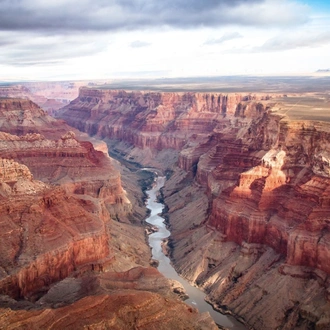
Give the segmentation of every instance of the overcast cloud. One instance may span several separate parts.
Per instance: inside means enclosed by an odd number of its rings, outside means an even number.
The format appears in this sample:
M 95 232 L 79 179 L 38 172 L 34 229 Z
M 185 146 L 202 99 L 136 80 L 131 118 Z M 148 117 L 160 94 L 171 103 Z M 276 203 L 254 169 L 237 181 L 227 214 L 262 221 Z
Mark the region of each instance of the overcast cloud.
M 76 76 L 84 74 L 110 76 L 118 71 L 133 75 L 137 72 L 165 72 L 171 75 L 194 75 L 230 73 L 234 70 L 256 70 L 263 63 L 257 55 L 249 57 L 245 54 L 267 53 L 267 62 L 264 67 L 275 68 L 269 54 L 305 47 L 309 49 L 329 45 L 330 23 L 327 17 L 315 21 L 305 0 L 110 0 L 0 0 L 0 78 L 25 72 L 27 78 L 31 74 L 46 77 L 55 73 Z M 315 62 L 321 63 L 319 58 Z
M 165 26 L 185 28 L 195 28 L 199 26 L 219 26 L 232 24 L 245 25 L 255 25 L 294 24 L 305 21 L 307 17 L 307 7 L 298 3 L 282 0 L 169 0 L 165 1 L 153 0 L 115 0 L 111 1 L 103 0 L 50 0 L 46 1 L 40 0 L 0 0 L 0 30 L 25 30 L 47 32 L 88 31 L 110 31 L 128 29 L 136 29 Z M 273 11 L 276 7 L 276 12 L 268 13 L 269 8 Z
M 325 45 L 330 44 L 330 31 L 321 32 L 315 33 L 305 32 L 303 33 L 299 31 L 294 34 L 287 33 L 284 35 L 279 35 L 266 41 L 262 46 L 254 48 L 253 51 L 265 52 L 282 51 L 306 47 L 317 47 Z
M 139 48 L 146 47 L 151 45 L 151 43 L 138 40 L 134 41 L 130 43 L 130 47 L 135 48 Z
M 243 38 L 243 36 L 238 32 L 229 32 L 227 33 L 226 33 L 219 38 L 211 39 L 209 39 L 203 44 L 208 45 L 221 44 L 227 41 L 235 39 Z

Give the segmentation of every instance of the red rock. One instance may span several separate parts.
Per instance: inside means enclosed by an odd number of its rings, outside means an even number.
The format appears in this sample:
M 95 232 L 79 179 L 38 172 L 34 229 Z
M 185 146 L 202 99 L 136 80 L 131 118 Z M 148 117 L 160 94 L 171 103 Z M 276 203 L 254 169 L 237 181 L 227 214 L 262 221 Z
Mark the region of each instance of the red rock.
M 306 327 L 330 325 L 329 302 L 319 296 L 328 297 L 326 290 L 329 272 L 328 217 L 330 210 L 329 194 L 330 166 L 330 131 L 326 123 L 289 121 L 271 112 L 272 100 L 233 94 L 130 92 L 93 89 L 82 89 L 78 98 L 62 110 L 60 116 L 76 128 L 105 139 L 118 151 L 135 161 L 165 169 L 169 168 L 175 171 L 164 190 L 165 200 L 169 208 L 169 219 L 172 231 L 172 261 L 180 272 L 191 281 L 203 286 L 217 306 L 229 306 L 230 310 L 243 317 L 250 325 L 260 329 L 266 326 L 292 328 L 301 324 Z M 285 297 L 291 285 L 294 289 L 291 298 Z M 319 273 L 325 274 L 322 281 L 314 282 Z M 290 272 L 281 271 L 283 266 L 292 267 Z M 304 286 L 308 287 L 308 295 L 300 292 Z M 174 166 L 177 160 L 180 170 Z M 277 300 L 274 310 L 270 309 Z M 308 272 L 300 272 L 307 267 Z
M 28 100 L 0 99 L 0 128 L 9 131 L 32 131 L 35 127 L 35 132 L 20 136 L 0 132 L 0 152 L 2 157 L 0 164 L 1 225 L 2 229 L 1 260 L 1 275 L 0 284 L 1 292 L 17 297 L 26 295 L 65 277 L 81 266 L 106 263 L 114 256 L 109 252 L 110 236 L 108 225 L 110 217 L 127 216 L 130 212 L 131 206 L 121 185 L 120 174 L 112 164 L 111 159 L 101 152 L 95 150 L 90 142 L 77 140 L 74 133 L 69 131 L 56 140 L 51 139 L 60 133 L 55 131 L 60 124 L 46 115 L 38 106 Z M 49 186 L 49 183 L 58 185 L 58 187 Z M 43 132 L 48 138 L 37 132 Z
M 78 96 L 79 87 L 85 85 L 85 82 L 28 82 L 23 85 L 14 85 L 4 86 L 0 87 L 0 96 L 13 98 L 28 99 L 34 102 L 38 105 L 50 115 L 54 115 L 59 109 L 66 105 L 72 100 Z
M 234 94 L 229 96 L 221 94 L 185 93 L 128 92 L 122 91 L 113 91 L 98 89 L 81 88 L 78 98 L 65 107 L 57 115 L 73 126 L 92 135 L 96 135 L 100 137 L 123 140 L 143 149 L 148 147 L 160 150 L 164 148 L 173 148 L 179 150 L 186 144 L 186 140 L 194 133 L 205 134 L 206 129 L 211 132 L 217 126 L 217 121 L 227 114 L 235 114 L 238 104 L 253 103 L 248 106 L 242 106 L 248 113 L 258 114 L 262 110 L 257 107 L 255 101 L 242 101 L 247 97 Z M 242 110 L 240 115 L 244 115 Z
M 137 327 L 144 329 L 156 328 L 165 329 L 176 327 L 180 329 L 217 329 L 209 314 L 200 315 L 197 311 L 178 300 L 171 292 L 172 283 L 168 281 L 155 269 L 133 268 L 139 265 L 148 266 L 150 258 L 150 249 L 146 243 L 143 228 L 130 225 L 128 220 L 133 218 L 131 204 L 122 188 L 120 173 L 111 159 L 101 151 L 96 151 L 90 141 L 80 141 L 68 126 L 48 116 L 31 101 L 19 99 L 0 99 L 0 131 L 0 148 L 0 259 L 0 328 L 31 329 L 50 327 L 54 329 L 88 327 L 92 329 L 107 327 L 118 329 Z M 113 270 L 99 277 L 95 274 L 108 270 Z

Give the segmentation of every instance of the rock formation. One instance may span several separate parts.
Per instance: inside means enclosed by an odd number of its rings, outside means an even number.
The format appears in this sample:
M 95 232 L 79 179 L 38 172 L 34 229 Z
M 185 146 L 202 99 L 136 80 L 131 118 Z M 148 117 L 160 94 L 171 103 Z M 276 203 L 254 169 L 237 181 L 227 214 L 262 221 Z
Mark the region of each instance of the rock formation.
M 86 84 L 86 82 L 27 82 L 22 85 L 9 84 L 9 85 L 0 87 L 0 97 L 7 97 L 13 98 L 28 99 L 34 102 L 38 105 L 49 114 L 54 115 L 57 111 L 59 109 L 68 104 L 71 100 L 75 99 L 78 95 L 79 87 L 80 87 Z
M 167 214 L 172 233 L 170 242 L 172 261 L 182 275 L 205 289 L 211 302 L 219 309 L 239 316 L 250 326 L 256 329 L 308 329 L 312 327 L 323 329 L 330 327 L 329 276 L 329 199 L 330 129 L 327 123 L 289 120 L 284 116 L 271 111 L 273 105 L 271 95 L 244 95 L 232 94 L 131 92 L 84 88 L 77 99 L 60 111 L 59 116 L 78 129 L 101 138 L 108 142 L 111 152 L 127 159 L 167 170 L 169 177 L 163 192 L 168 209 Z
M 67 276 L 80 266 L 100 262 L 100 260 L 112 258 L 109 248 L 110 237 L 109 230 L 109 218 L 116 215 L 115 211 L 129 213 L 130 204 L 121 186 L 120 175 L 106 155 L 94 149 L 91 143 L 77 141 L 74 133 L 69 131 L 57 140 L 49 139 L 38 133 L 29 133 L 21 136 L 0 132 L 1 171 L 2 223 L 4 237 L 1 254 L 2 258 L 2 268 L 1 291 L 14 297 L 22 297 Z M 59 125 L 31 101 L 11 99 L 1 99 L 0 129 L 17 133 L 23 133 L 28 130 L 41 131 L 49 136 L 59 134 L 51 131 L 51 126 L 55 123 L 53 130 Z
M 168 285 L 168 280 L 161 276 L 157 269 L 137 267 L 125 272 L 109 272 L 99 275 L 84 275 L 78 278 L 67 278 L 53 286 L 37 303 L 25 303 L 25 306 L 7 298 L 6 303 L 12 308 L 0 309 L 0 325 L 7 329 L 64 329 L 75 329 L 85 327 L 89 329 L 158 329 L 187 329 L 216 330 L 217 328 L 207 314 L 198 314 L 197 310 L 179 301 L 172 292 L 166 289 Z M 0 305 L 4 303 L 0 299 Z
M 74 131 L 63 122 L 50 117 L 30 100 L 2 98 L 0 102 L 0 205 L 1 212 L 0 267 L 0 328 L 31 329 L 49 328 L 58 329 L 86 326 L 92 329 L 110 327 L 118 329 L 137 327 L 144 329 L 173 327 L 171 322 L 177 323 L 179 329 L 216 328 L 208 314 L 203 315 L 181 302 L 172 291 L 176 285 L 168 281 L 155 269 L 149 268 L 150 251 L 145 241 L 144 228 L 130 224 L 141 221 L 141 211 L 132 213 L 132 204 L 122 186 L 117 164 L 103 152 L 95 150 L 90 141 L 80 141 Z

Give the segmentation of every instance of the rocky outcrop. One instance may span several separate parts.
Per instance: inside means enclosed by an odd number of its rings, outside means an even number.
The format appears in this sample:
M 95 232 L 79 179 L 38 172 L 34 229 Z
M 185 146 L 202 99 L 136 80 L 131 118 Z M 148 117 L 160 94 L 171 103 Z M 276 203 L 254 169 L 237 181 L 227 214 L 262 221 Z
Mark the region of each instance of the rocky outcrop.
M 168 166 L 176 162 L 177 158 L 165 153 L 167 149 L 174 149 L 178 152 L 190 146 L 195 150 L 197 146 L 209 141 L 210 134 L 217 127 L 218 121 L 229 115 L 245 116 L 249 113 L 256 115 L 261 111 L 258 100 L 270 97 L 266 95 L 234 95 L 195 93 L 170 93 L 110 91 L 103 89 L 80 88 L 79 97 L 58 112 L 58 118 L 64 119 L 67 123 L 90 135 L 113 141 L 123 141 L 139 149 L 131 150 L 131 156 L 139 162 L 152 163 L 158 167 Z M 114 149 L 120 151 L 120 145 L 115 145 Z M 154 158 L 160 154 L 158 163 Z
M 125 272 L 106 273 L 101 275 L 85 275 L 80 278 L 68 278 L 52 287 L 46 295 L 34 304 L 29 304 L 29 310 L 22 311 L 18 303 L 7 299 L 7 303 L 12 309 L 5 309 L 0 307 L 0 326 L 7 329 L 38 329 L 42 328 L 55 329 L 74 329 L 85 327 L 92 329 L 131 329 L 135 328 L 144 329 L 217 329 L 208 314 L 198 314 L 197 310 L 179 301 L 169 289 L 169 283 L 156 269 L 137 267 Z M 5 301 L 0 301 L 1 305 Z
M 0 150 L 2 157 L 16 160 L 28 166 L 35 178 L 51 184 L 61 184 L 69 192 L 79 194 L 85 194 L 103 199 L 115 218 L 119 214 L 123 215 L 130 212 L 130 204 L 121 185 L 120 175 L 113 165 L 110 158 L 102 152 L 95 150 L 90 142 L 77 140 L 75 133 L 71 131 L 69 126 L 54 119 L 44 113 L 39 107 L 29 100 L 9 99 L 1 99 L 0 104 L 0 131 Z M 117 209 L 112 208 L 116 205 Z
M 233 95 L 198 93 L 165 93 L 133 92 L 81 89 L 79 97 L 61 111 L 60 116 L 76 128 L 105 139 L 117 154 L 124 155 L 131 160 L 169 170 L 172 174 L 163 191 L 172 233 L 170 242 L 172 261 L 181 275 L 205 288 L 211 302 L 220 309 L 239 315 L 251 326 L 257 329 L 307 329 L 311 327 L 328 327 L 330 323 L 330 304 L 328 300 L 329 270 L 329 230 L 327 216 L 329 212 L 329 129 L 327 123 L 287 120 L 284 115 L 272 113 L 272 101 L 269 95 Z M 293 292 L 288 295 L 288 288 L 293 288 Z
M 174 324 L 180 329 L 217 329 L 209 314 L 200 314 L 194 309 L 184 304 L 173 292 L 178 290 L 178 285 L 165 279 L 157 270 L 150 267 L 150 249 L 147 245 L 143 227 L 135 226 L 130 223 L 140 221 L 145 209 L 132 212 L 132 206 L 122 186 L 119 165 L 102 152 L 95 150 L 91 142 L 79 140 L 74 132 L 65 124 L 49 117 L 33 102 L 21 99 L 0 99 L 0 211 L 0 328 L 12 329 L 71 328 L 87 327 L 93 329 L 109 327 L 115 329 L 129 329 L 172 328 Z M 142 196 L 140 191 L 134 199 L 135 203 Z
M 54 115 L 59 109 L 68 104 L 71 100 L 75 99 L 78 95 L 79 87 L 85 85 L 86 82 L 27 82 L 22 85 L 9 84 L 9 85 L 0 87 L 0 97 L 15 98 L 24 99 L 28 99 L 34 102 L 44 110 L 50 115 Z
M 204 287 L 210 298 L 221 310 L 228 310 L 244 317 L 248 324 L 256 328 L 307 329 L 312 326 L 320 328 L 329 326 L 330 304 L 327 291 L 330 274 L 327 261 L 329 257 L 327 213 L 329 215 L 328 192 L 329 177 L 328 166 L 329 130 L 327 124 L 300 122 L 289 122 L 274 115 L 267 114 L 233 133 L 235 126 L 230 131 L 214 132 L 219 142 L 200 158 L 197 165 L 196 181 L 207 189 L 209 208 L 203 212 L 196 196 L 183 195 L 185 199 L 181 209 L 177 209 L 180 192 L 173 194 L 172 188 L 165 192 L 168 196 L 169 218 L 173 227 L 172 245 L 174 249 L 172 256 L 177 269 L 186 277 Z M 181 220 L 180 229 L 174 224 Z M 182 218 L 183 213 L 191 216 Z M 201 223 L 206 225 L 196 228 Z M 288 296 L 289 287 L 292 294 Z
M 26 296 L 63 278 L 82 266 L 104 265 L 113 258 L 110 247 L 111 236 L 109 226 L 111 217 L 118 219 L 122 215 L 124 219 L 130 212 L 130 204 L 121 185 L 120 174 L 111 163 L 111 159 L 101 152 L 95 150 L 90 142 L 79 142 L 71 131 L 65 133 L 57 141 L 50 138 L 60 133 L 51 131 L 52 123 L 56 122 L 52 129 L 56 129 L 59 123 L 49 117 L 37 106 L 28 100 L 8 99 L 0 99 L 0 113 L 1 129 L 17 131 L 21 118 L 25 118 L 20 126 L 32 130 L 34 126 L 36 132 L 18 136 L 4 132 L 0 133 L 0 151 L 1 155 L 0 168 L 1 224 L 3 237 L 1 247 L 1 292 L 16 297 Z M 48 137 L 35 133 L 42 130 Z M 23 122 L 27 118 L 28 122 Z
M 29 99 L 13 98 L 0 98 L 0 130 L 3 132 L 7 132 L 12 134 L 21 135 L 31 133 L 40 133 L 53 138 L 58 137 L 64 134 L 69 130 L 69 126 L 49 116 L 36 104 Z
M 95 262 L 109 257 L 109 236 L 105 224 L 108 216 L 101 204 L 92 200 L 87 201 L 67 194 L 61 187 L 53 188 L 41 182 L 33 180 L 28 168 L 11 160 L 2 159 L 0 163 L 1 181 L 1 253 L 1 267 L 0 290 L 2 294 L 6 294 L 16 298 L 23 297 L 67 276 L 80 266 Z

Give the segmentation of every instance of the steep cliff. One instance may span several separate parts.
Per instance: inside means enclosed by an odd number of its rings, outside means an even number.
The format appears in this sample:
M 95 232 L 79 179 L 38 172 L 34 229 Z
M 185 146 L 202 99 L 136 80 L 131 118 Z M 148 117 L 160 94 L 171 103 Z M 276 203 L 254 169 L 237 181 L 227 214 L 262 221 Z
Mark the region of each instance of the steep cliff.
M 113 257 L 109 249 L 111 237 L 109 229 L 110 217 L 117 217 L 119 212 L 126 215 L 130 212 L 130 204 L 121 185 L 120 174 L 113 166 L 109 157 L 94 149 L 90 142 L 78 142 L 74 133 L 69 131 L 58 140 L 48 139 L 38 133 L 29 133 L 21 136 L 0 132 L 0 153 L 2 158 L 0 164 L 1 194 L 1 236 L 1 292 L 16 297 L 26 296 L 60 279 L 64 278 L 81 266 L 97 263 L 105 263 Z M 60 124 L 55 120 L 47 116 L 40 108 L 30 101 L 18 99 L 0 99 L 0 129 L 21 133 L 24 129 L 42 131 L 49 136 L 57 136 L 60 132 L 53 132 Z
M 328 292 L 329 278 L 329 225 L 327 220 L 329 212 L 329 170 L 328 166 L 329 128 L 325 123 L 289 122 L 269 113 L 250 125 L 240 129 L 234 138 L 222 132 L 219 144 L 199 159 L 194 187 L 199 183 L 205 187 L 208 197 L 192 193 L 187 188 L 175 193 L 174 182 L 170 181 L 165 195 L 169 210 L 169 217 L 173 230 L 171 243 L 173 247 L 172 259 L 180 273 L 206 290 L 211 301 L 222 310 L 230 310 L 236 314 L 244 317 L 248 324 L 256 328 L 307 329 L 315 326 L 321 329 L 330 325 L 330 308 Z M 207 205 L 203 210 L 202 202 Z
M 130 92 L 100 89 L 80 88 L 79 97 L 58 112 L 58 118 L 64 119 L 67 123 L 90 135 L 105 139 L 114 147 L 112 151 L 120 150 L 122 146 L 120 143 L 111 144 L 111 141 L 121 141 L 135 147 L 130 156 L 142 163 L 152 163 L 158 167 L 173 165 L 177 160 L 173 153 L 167 154 L 166 149 L 176 150 L 177 154 L 191 145 L 195 152 L 202 154 L 202 150 L 196 151 L 196 145 L 202 146 L 204 142 L 209 144 L 209 139 L 213 130 L 217 125 L 218 121 L 237 112 L 238 105 L 243 117 L 245 112 L 253 112 L 258 106 L 260 99 L 268 99 L 269 95 L 248 95 L 230 94 L 180 93 Z M 125 153 L 128 146 L 123 145 Z
M 62 135 L 67 131 L 69 126 L 49 116 L 36 104 L 29 99 L 15 98 L 0 98 L 0 127 L 1 131 L 19 135 L 30 133 L 41 133 L 49 137 L 58 137 Z
M 205 289 L 211 302 L 220 309 L 239 315 L 251 326 L 257 329 L 308 329 L 312 327 L 325 328 L 330 326 L 329 275 L 329 183 L 330 130 L 327 123 L 289 120 L 284 116 L 271 111 L 273 106 L 272 95 L 250 95 L 198 93 L 161 93 L 112 91 L 96 89 L 81 89 L 79 97 L 61 111 L 59 116 L 78 129 L 105 139 L 114 153 L 146 165 L 159 167 L 172 173 L 163 191 L 168 210 L 168 218 L 172 233 L 170 242 L 172 261 L 181 274 Z
M 6 294 L 17 298 L 22 297 L 67 276 L 80 265 L 88 264 L 109 257 L 109 237 L 105 223 L 108 215 L 97 201 L 80 199 L 66 193 L 61 187 L 53 188 L 39 181 L 33 180 L 32 175 L 26 166 L 17 163 L 12 160 L 2 159 L 0 163 L 1 181 L 1 254 L 1 269 L 0 290 L 2 294 Z
M 167 280 L 155 269 L 150 267 L 150 250 L 146 243 L 144 229 L 131 223 L 141 222 L 145 209 L 134 210 L 122 186 L 119 165 L 103 152 L 95 150 L 91 142 L 79 140 L 73 129 L 64 123 L 47 116 L 43 110 L 29 100 L 1 98 L 0 103 L 0 227 L 0 328 L 31 329 L 49 328 L 54 329 L 86 327 L 93 329 L 109 327 L 119 329 L 138 327 L 142 329 L 158 328 L 165 329 L 177 324 L 179 329 L 217 329 L 209 314 L 200 314 L 194 309 L 185 305 L 174 292 L 179 284 Z M 143 205 L 142 192 L 135 187 L 133 200 Z M 103 151 L 107 151 L 103 144 L 97 143 Z

